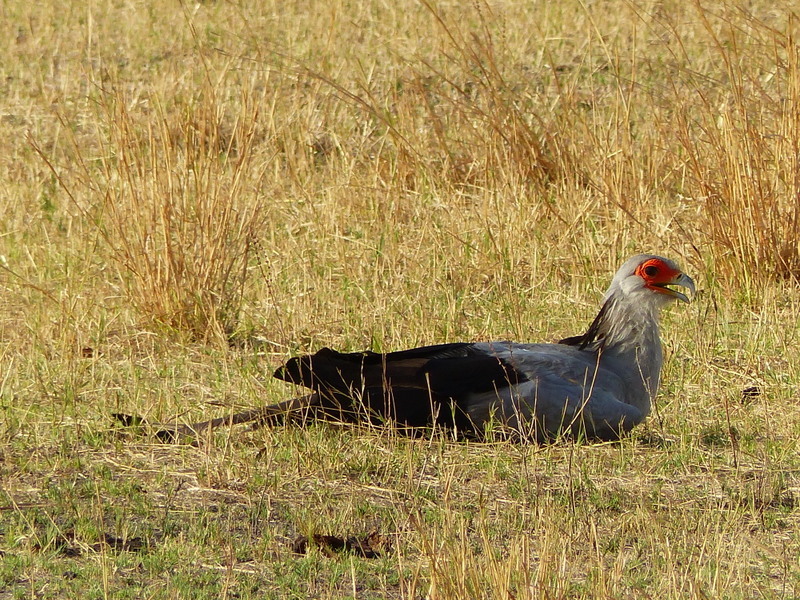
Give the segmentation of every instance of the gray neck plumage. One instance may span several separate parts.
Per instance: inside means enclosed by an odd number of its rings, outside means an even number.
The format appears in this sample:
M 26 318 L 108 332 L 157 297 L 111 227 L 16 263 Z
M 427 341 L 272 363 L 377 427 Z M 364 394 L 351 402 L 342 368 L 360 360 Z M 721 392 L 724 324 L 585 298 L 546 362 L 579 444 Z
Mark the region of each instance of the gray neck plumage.
M 628 301 L 622 302 L 614 294 L 606 299 L 597 316 L 583 335 L 565 339 L 561 343 L 576 346 L 583 350 L 598 352 L 604 361 L 617 363 L 622 367 L 628 366 L 621 376 L 651 399 L 655 396 L 658 386 L 663 357 L 659 334 L 658 315 L 658 307 L 648 302 L 634 304 Z

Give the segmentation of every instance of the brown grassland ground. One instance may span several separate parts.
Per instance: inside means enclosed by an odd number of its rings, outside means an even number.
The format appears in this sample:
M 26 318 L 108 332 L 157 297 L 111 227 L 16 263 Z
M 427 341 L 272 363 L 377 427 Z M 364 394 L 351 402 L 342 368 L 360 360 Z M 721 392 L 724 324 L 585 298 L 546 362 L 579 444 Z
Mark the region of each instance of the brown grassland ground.
M 120 0 L 0 3 L 0 554 L 0 599 L 25 598 L 800 598 L 800 289 L 800 26 L 792 3 L 653 0 L 413 1 L 149 2 Z M 549 341 L 578 333 L 590 322 L 612 273 L 626 256 L 650 250 L 676 258 L 699 283 L 696 302 L 668 309 L 662 322 L 667 363 L 655 413 L 621 444 L 558 443 L 544 447 L 454 441 L 444 432 L 410 440 L 388 430 L 320 425 L 268 429 L 222 428 L 193 444 L 159 445 L 146 430 L 120 428 L 110 416 L 117 411 L 185 423 L 280 401 L 298 392 L 269 375 L 288 356 L 322 347 L 380 350 L 459 340 Z M 365 536 L 374 530 L 382 539 L 376 559 L 317 546 L 299 555 L 290 546 L 299 535 Z

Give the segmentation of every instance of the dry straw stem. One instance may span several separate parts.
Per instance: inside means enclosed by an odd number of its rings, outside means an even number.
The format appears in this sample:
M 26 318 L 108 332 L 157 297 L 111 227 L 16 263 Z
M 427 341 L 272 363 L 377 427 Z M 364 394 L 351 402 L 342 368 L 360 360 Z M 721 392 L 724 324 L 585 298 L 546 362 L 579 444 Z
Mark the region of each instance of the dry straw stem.
M 128 299 L 147 319 L 204 340 L 228 337 L 238 325 L 244 285 L 256 237 L 263 227 L 264 211 L 247 184 L 258 186 L 266 165 L 254 164 L 253 143 L 259 118 L 258 104 L 245 91 L 237 103 L 238 114 L 228 115 L 228 101 L 219 97 L 212 85 L 207 85 L 184 106 L 172 107 L 168 113 L 157 97 L 139 97 L 133 100 L 119 90 L 102 92 L 96 146 L 99 156 L 89 157 L 73 138 L 75 154 L 80 158 L 81 183 L 97 197 L 91 206 L 80 206 L 86 217 L 95 222 L 110 250 Z
M 796 41 L 798 18 L 791 12 L 780 26 L 738 9 L 710 11 L 695 2 L 696 12 L 710 40 L 712 51 L 724 69 L 720 74 L 729 90 L 723 98 L 710 95 L 706 84 L 697 90 L 697 100 L 678 107 L 678 139 L 687 152 L 689 172 L 693 178 L 704 209 L 711 239 L 717 245 L 721 272 L 739 272 L 749 279 L 766 276 L 797 277 L 800 272 L 800 204 L 797 190 L 800 180 L 798 112 L 800 97 L 799 49 Z

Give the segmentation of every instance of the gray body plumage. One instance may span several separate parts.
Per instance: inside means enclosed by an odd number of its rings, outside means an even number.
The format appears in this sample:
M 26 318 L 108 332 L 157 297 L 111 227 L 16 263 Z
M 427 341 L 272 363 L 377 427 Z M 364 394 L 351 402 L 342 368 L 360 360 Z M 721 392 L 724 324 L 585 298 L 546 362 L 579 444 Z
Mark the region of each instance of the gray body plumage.
M 651 403 L 658 388 L 662 357 L 661 347 L 634 347 L 621 352 L 612 347 L 607 350 L 582 350 L 574 346 L 550 344 L 518 344 L 508 342 L 478 343 L 474 348 L 509 363 L 528 379 L 524 382 L 509 386 L 502 390 L 471 394 L 465 403 L 471 420 L 476 423 L 497 423 L 525 437 L 541 441 L 562 432 L 594 438 L 609 439 L 617 437 L 641 422 L 650 413 Z
M 328 349 L 293 359 L 276 371 L 275 377 L 301 384 L 314 390 L 311 401 L 325 412 L 355 419 L 365 415 L 415 428 L 435 424 L 449 425 L 481 435 L 494 426 L 521 439 L 549 440 L 562 434 L 615 440 L 647 417 L 658 389 L 663 359 L 658 322 L 660 309 L 673 300 L 689 301 L 687 296 L 667 286 L 682 286 L 694 293 L 694 282 L 671 260 L 653 255 L 636 255 L 624 263 L 613 278 L 599 312 L 585 334 L 555 344 L 500 342 L 443 344 L 384 354 L 367 352 L 344 354 Z
M 510 363 L 528 379 L 524 382 L 509 386 L 501 393 L 484 392 L 470 396 L 466 403 L 471 419 L 476 422 L 495 421 L 524 436 L 541 440 L 563 432 L 595 438 L 608 439 L 617 437 L 641 422 L 648 416 L 659 386 L 663 357 L 659 328 L 659 310 L 676 297 L 656 293 L 642 285 L 643 279 L 634 275 L 635 268 L 648 260 L 660 259 L 679 273 L 676 263 L 651 255 L 637 255 L 626 261 L 618 271 L 605 295 L 602 311 L 593 325 L 596 330 L 590 339 L 582 339 L 583 347 L 563 344 L 524 344 L 505 342 L 475 344 L 476 349 Z M 692 279 L 682 274 L 674 283 L 694 289 Z

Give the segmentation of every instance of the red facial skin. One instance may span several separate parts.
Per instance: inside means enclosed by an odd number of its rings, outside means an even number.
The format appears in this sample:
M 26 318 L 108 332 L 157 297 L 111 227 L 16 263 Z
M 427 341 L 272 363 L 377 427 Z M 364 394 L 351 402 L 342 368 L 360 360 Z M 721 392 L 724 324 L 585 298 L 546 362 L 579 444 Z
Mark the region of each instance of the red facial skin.
M 645 287 L 654 292 L 663 293 L 672 295 L 671 290 L 663 286 L 672 283 L 681 275 L 681 271 L 671 267 L 661 259 L 648 259 L 639 265 L 636 269 L 634 273 L 642 278 L 645 282 Z

